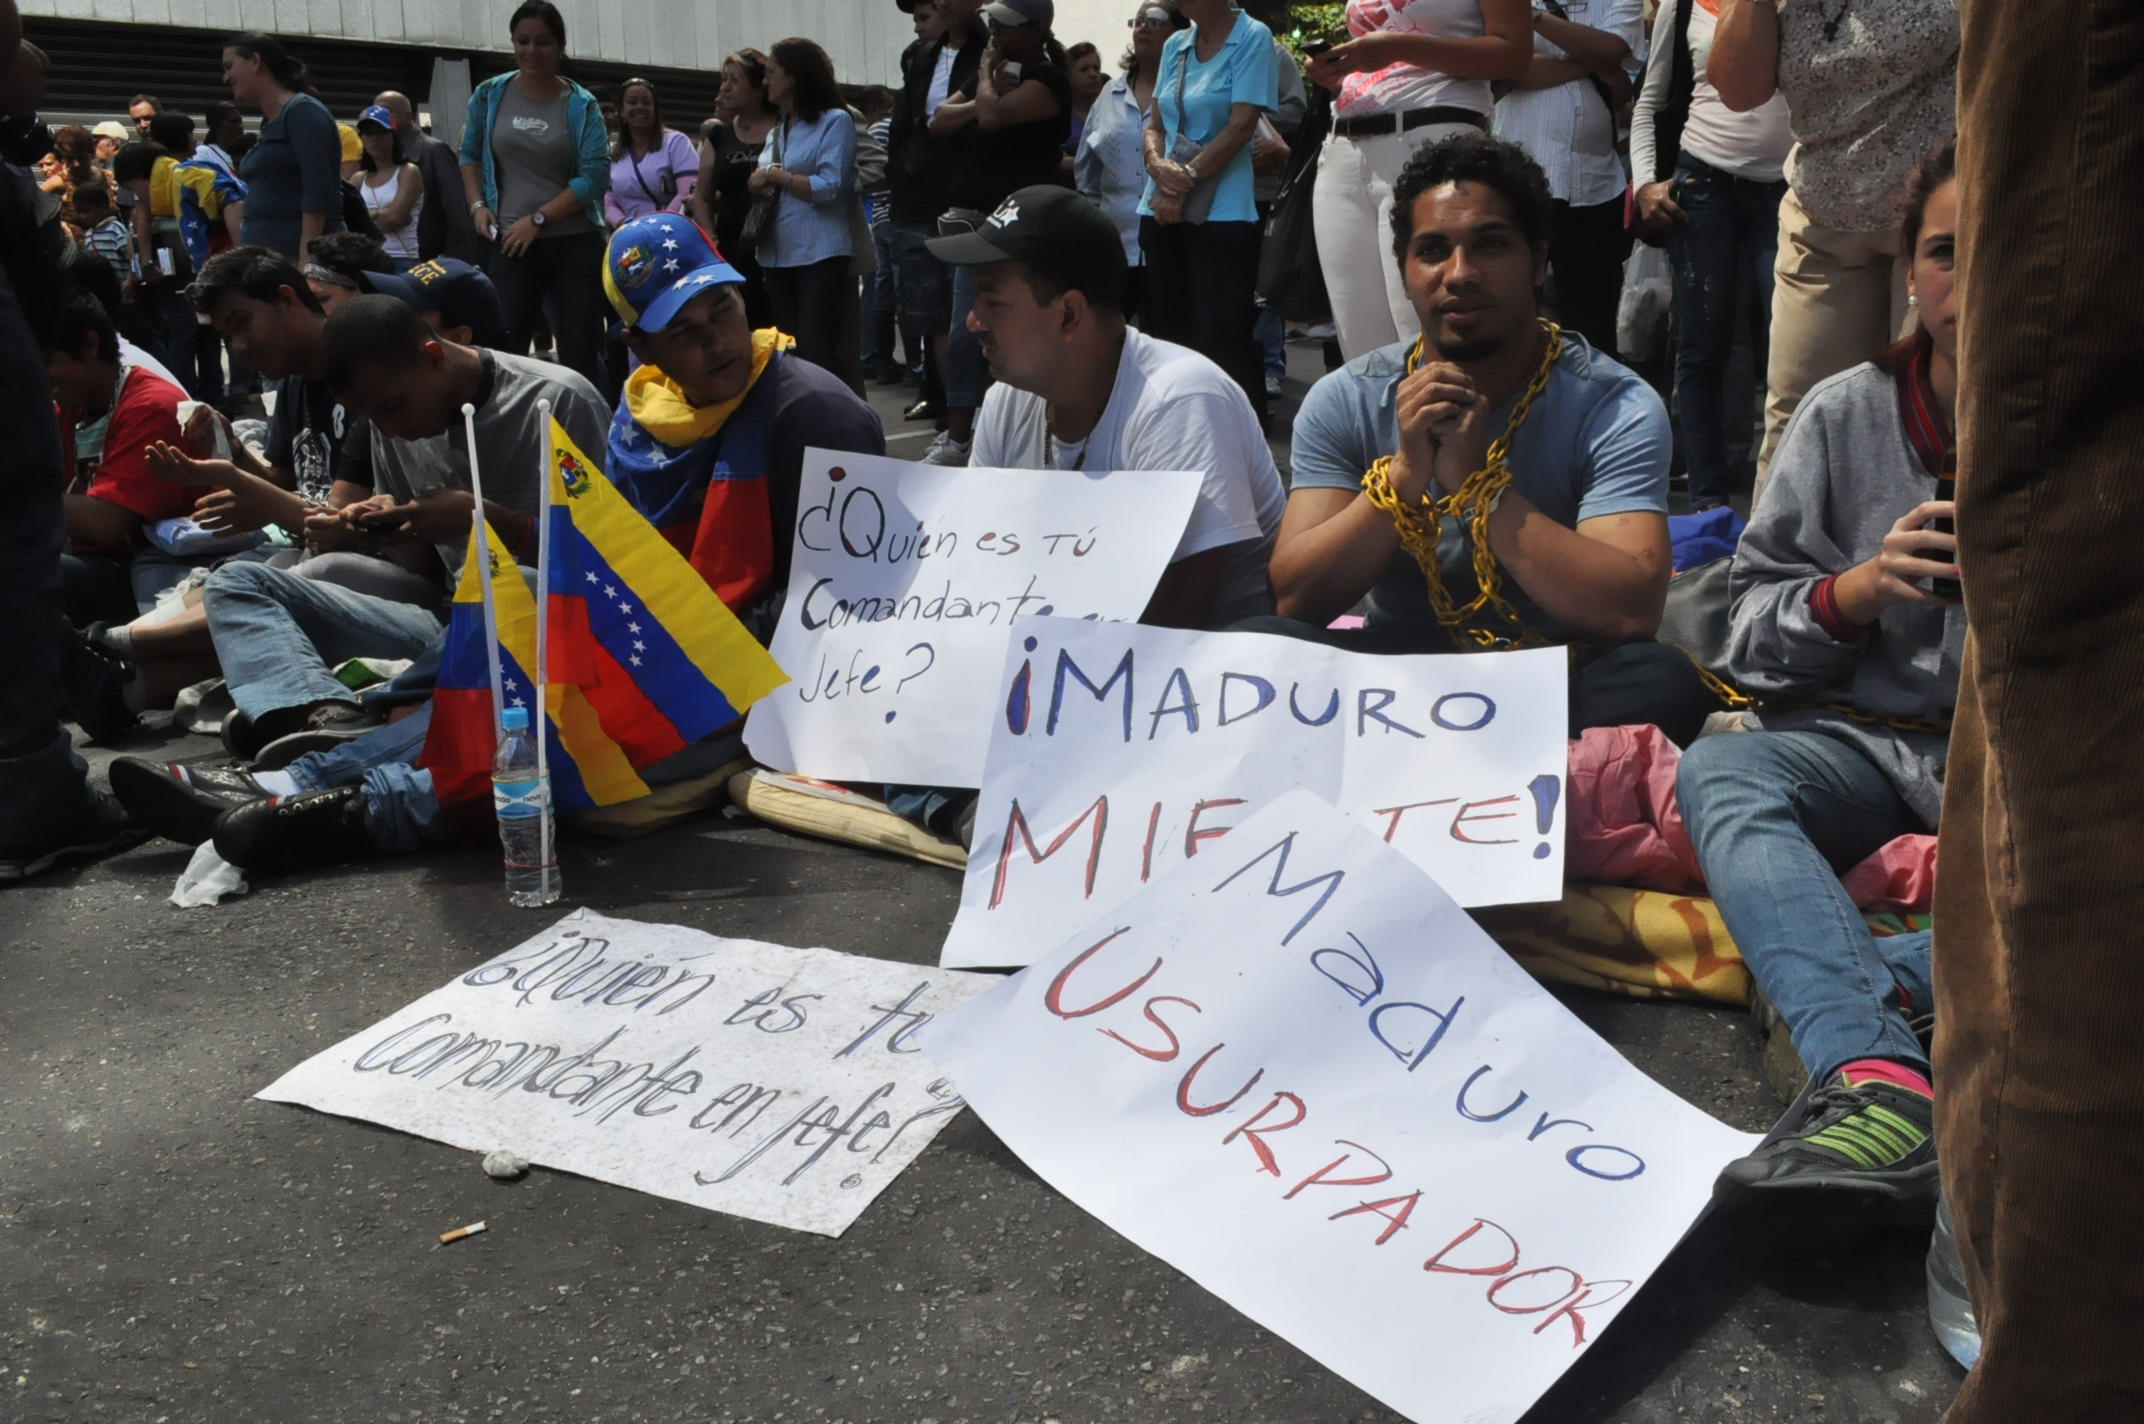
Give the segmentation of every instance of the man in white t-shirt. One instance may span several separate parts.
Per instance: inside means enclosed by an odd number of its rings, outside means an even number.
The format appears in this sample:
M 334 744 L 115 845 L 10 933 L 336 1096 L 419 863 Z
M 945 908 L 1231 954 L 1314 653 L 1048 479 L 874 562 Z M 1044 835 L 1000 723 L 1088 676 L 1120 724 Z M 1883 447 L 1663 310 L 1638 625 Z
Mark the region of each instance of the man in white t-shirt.
M 1186 628 L 1218 628 L 1273 609 L 1266 567 L 1287 497 L 1251 406 L 1236 382 L 1205 356 L 1128 328 L 1120 307 L 1127 267 L 1114 225 L 1098 206 L 1069 189 L 1043 184 L 1017 191 L 975 232 L 931 240 L 929 250 L 947 264 L 976 267 L 978 297 L 967 324 L 978 336 L 996 382 L 978 412 L 970 466 L 1108 471 L 1199 471 L 1204 483 L 1177 549 L 1140 622 Z

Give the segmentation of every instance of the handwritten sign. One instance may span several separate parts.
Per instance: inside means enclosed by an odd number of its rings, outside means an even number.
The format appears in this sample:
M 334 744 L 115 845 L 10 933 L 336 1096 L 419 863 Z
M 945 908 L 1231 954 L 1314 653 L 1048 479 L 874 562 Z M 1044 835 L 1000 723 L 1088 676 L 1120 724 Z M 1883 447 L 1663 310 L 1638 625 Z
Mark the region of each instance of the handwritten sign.
M 941 959 L 958 967 L 1025 965 L 1069 925 L 1125 898 L 1291 788 L 1309 788 L 1372 828 L 1469 907 L 1549 899 L 1561 895 L 1566 734 L 1566 655 L 1562 650 L 1396 657 L 1351 654 L 1288 638 L 1048 620 L 1026 626 L 1010 655 L 990 728 L 987 768 L 959 912 Z
M 770 1224 L 838 1237 L 961 1107 L 963 1101 L 917 1049 L 918 1028 L 987 988 L 993 980 L 836 953 L 716 937 L 680 927 L 615 919 L 583 910 L 295 1068 L 257 1096 L 367 1120 L 472 1150 L 506 1148 L 534 1162 Z
M 1513 1422 L 1606 1328 L 1706 1207 L 1717 1170 L 1758 1141 L 1720 1124 L 1647 1079 L 1515 966 L 1433 881 L 1370 831 L 1304 792 L 1281 797 L 1196 861 L 1178 865 L 1025 971 L 923 1031 L 924 1046 L 991 1126 L 1036 1172 L 1100 1219 L 1406 1416 L 1426 1424 Z
M 992 693 L 1011 633 L 1038 616 L 1128 620 L 1141 614 L 1187 525 L 1201 477 L 1191 472 L 1102 473 L 941 467 L 814 449 L 805 458 L 789 593 L 770 649 L 796 680 L 756 704 L 746 727 L 747 746 L 763 765 L 828 779 L 972 787 L 980 785 Z

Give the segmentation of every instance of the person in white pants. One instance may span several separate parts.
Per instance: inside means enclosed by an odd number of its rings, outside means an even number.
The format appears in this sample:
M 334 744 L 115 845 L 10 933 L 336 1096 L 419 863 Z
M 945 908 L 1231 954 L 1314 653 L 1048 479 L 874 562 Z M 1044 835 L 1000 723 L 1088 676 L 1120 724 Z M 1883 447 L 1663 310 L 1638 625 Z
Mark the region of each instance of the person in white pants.
M 1418 325 L 1389 252 L 1393 184 L 1412 153 L 1455 132 L 1484 129 L 1493 105 L 1490 81 L 1517 78 L 1527 70 L 1533 48 L 1529 0 L 1348 0 L 1348 40 L 1310 58 L 1310 79 L 1336 92 L 1332 133 L 1321 150 L 1313 210 L 1318 251 L 1345 360 L 1394 343 Z

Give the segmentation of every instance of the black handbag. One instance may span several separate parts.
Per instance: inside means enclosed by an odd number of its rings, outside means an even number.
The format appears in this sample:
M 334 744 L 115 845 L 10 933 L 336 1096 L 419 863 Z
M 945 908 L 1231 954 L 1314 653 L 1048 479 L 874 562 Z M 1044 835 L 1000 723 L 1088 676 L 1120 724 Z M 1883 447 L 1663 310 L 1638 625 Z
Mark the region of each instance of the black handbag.
M 1288 320 L 1309 321 L 1325 318 L 1331 307 L 1317 248 L 1313 207 L 1319 152 L 1331 123 L 1331 102 L 1328 92 L 1320 88 L 1295 139 L 1289 166 L 1265 222 L 1256 289 L 1268 308 Z
M 781 194 L 779 190 L 771 188 L 754 195 L 738 234 L 735 245 L 742 256 L 751 256 L 772 230 L 776 210 Z M 783 157 L 783 142 L 781 130 L 777 128 L 775 165 L 780 167 Z

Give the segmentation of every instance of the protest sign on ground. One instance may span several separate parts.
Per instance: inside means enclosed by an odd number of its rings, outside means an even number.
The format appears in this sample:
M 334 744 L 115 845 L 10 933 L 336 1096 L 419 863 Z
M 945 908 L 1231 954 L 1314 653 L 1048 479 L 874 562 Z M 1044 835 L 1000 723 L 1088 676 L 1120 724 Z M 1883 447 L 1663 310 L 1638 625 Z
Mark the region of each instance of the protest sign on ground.
M 1558 898 L 1562 891 L 1567 665 L 1563 649 L 1402 657 L 1352 654 L 1293 639 L 1249 633 L 1216 634 L 1054 619 L 1025 624 L 1010 653 L 992 710 L 988 755 L 960 908 L 941 961 L 959 967 L 1022 965 L 1054 944 L 1064 928 L 1121 901 L 1291 788 L 1308 788 L 1372 828 L 1468 907 Z
M 1142 612 L 1185 529 L 1201 480 L 1196 472 L 1081 472 L 938 467 L 842 452 L 811 450 L 804 466 L 788 596 L 770 649 L 795 680 L 757 703 L 747 725 L 746 744 L 762 765 L 828 779 L 970 787 L 980 785 L 991 697 L 1012 631 L 1038 616 L 1131 620 Z
M 1370 831 L 1304 791 L 1281 797 L 1194 861 L 1174 867 L 1025 971 L 925 1029 L 922 1043 L 996 1133 L 1045 1179 L 1104 1222 L 1420 1424 L 1513 1422 L 1598 1337 L 1704 1210 L 1716 1172 L 1758 1140 L 1727 1128 L 1647 1079 L 1513 964 L 1434 882 Z
M 582 910 L 294 1069 L 257 1095 L 382 1124 L 472 1150 L 507 1149 L 534 1162 L 758 1221 L 838 1237 L 963 1105 L 913 1040 L 918 1027 L 988 988 L 990 979 L 843 954 L 712 936 L 682 927 L 621 920 Z

